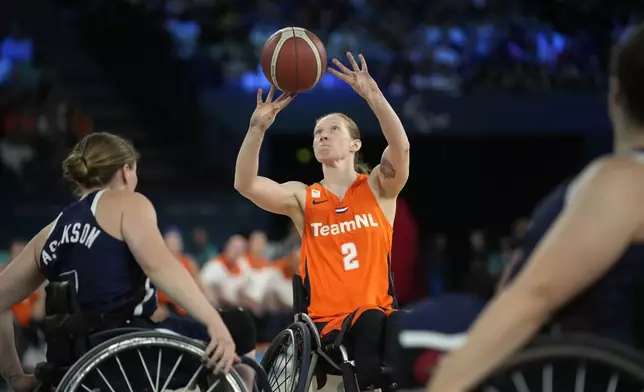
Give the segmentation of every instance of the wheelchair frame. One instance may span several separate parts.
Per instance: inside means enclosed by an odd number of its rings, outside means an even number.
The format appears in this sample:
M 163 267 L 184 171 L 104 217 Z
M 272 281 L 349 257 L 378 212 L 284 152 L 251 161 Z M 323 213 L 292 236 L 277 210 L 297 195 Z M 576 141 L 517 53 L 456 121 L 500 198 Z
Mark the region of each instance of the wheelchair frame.
M 206 348 L 205 343 L 172 333 L 143 328 L 121 327 L 110 329 L 96 329 L 96 325 L 91 323 L 97 320 L 96 314 L 85 318 L 78 305 L 75 288 L 68 282 L 50 282 L 47 287 L 45 334 L 48 345 L 52 340 L 55 346 L 51 347 L 52 351 L 60 350 L 66 353 L 62 356 L 65 363 L 44 362 L 36 366 L 35 375 L 42 383 L 39 390 L 49 392 L 56 386 L 56 391 L 69 392 L 80 390 L 81 383 L 92 369 L 97 369 L 98 373 L 109 386 L 98 365 L 111 358 L 115 358 L 128 387 L 133 390 L 118 357 L 119 353 L 127 350 L 153 346 L 171 348 L 182 352 L 165 383 L 167 386 L 185 354 L 202 359 Z M 270 392 L 265 375 L 257 363 L 250 358 L 242 358 L 243 363 L 252 367 L 258 375 L 256 380 L 260 391 Z M 239 374 L 234 370 L 223 376 L 234 392 L 249 392 Z M 157 374 L 156 387 L 152 380 L 140 350 L 139 357 L 145 369 L 148 380 L 156 391 L 159 386 L 159 374 Z M 205 366 L 201 365 L 188 384 L 193 383 L 202 372 Z M 159 352 L 157 373 L 161 366 L 161 350 Z M 90 348 L 92 341 L 101 341 Z M 103 317 L 98 317 L 98 321 L 103 321 Z M 89 325 L 82 325 L 86 320 Z
M 308 392 L 314 375 L 316 376 L 318 390 L 326 385 L 326 375 L 342 376 L 345 392 L 359 392 L 358 382 L 355 374 L 354 361 L 350 358 L 346 349 L 342 342 L 345 333 L 349 325 L 344 325 L 337 339 L 331 344 L 323 345 L 321 337 L 316 325 L 306 312 L 306 306 L 308 298 L 302 279 L 299 275 L 294 275 L 292 282 L 293 288 L 293 307 L 295 312 L 294 323 L 281 333 L 278 337 L 287 330 L 306 330 L 310 336 L 311 346 L 308 353 L 304 349 L 302 355 L 311 356 L 304 384 L 300 380 L 292 392 Z M 272 353 L 271 348 L 279 342 L 276 337 L 262 360 L 262 365 L 270 375 L 268 367 L 273 358 L 266 354 Z M 340 362 L 335 361 L 332 357 L 334 353 L 339 355 Z M 319 357 L 323 358 L 325 368 L 319 366 Z M 382 367 L 383 373 L 390 373 L 387 367 Z

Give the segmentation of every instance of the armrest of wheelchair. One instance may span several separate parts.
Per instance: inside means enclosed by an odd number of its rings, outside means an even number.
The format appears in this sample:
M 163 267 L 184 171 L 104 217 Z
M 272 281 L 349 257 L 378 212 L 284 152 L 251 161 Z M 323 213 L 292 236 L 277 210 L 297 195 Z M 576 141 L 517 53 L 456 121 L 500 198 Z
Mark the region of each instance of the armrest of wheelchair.
M 350 361 L 346 349 L 341 344 L 337 344 L 333 343 L 335 344 L 330 344 L 323 346 L 322 351 L 333 357 L 341 360 L 341 363 L 348 362 Z

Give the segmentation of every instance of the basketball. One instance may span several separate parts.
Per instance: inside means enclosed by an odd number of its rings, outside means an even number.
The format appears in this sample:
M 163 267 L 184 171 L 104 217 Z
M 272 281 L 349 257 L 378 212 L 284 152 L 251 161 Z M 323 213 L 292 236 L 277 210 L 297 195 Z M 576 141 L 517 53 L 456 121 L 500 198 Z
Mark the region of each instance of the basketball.
M 275 32 L 264 44 L 261 55 L 261 64 L 263 72 L 268 81 L 279 90 L 290 93 L 298 93 L 311 89 L 320 81 L 327 67 L 327 57 L 324 45 L 316 35 L 305 29 L 297 27 L 288 27 Z

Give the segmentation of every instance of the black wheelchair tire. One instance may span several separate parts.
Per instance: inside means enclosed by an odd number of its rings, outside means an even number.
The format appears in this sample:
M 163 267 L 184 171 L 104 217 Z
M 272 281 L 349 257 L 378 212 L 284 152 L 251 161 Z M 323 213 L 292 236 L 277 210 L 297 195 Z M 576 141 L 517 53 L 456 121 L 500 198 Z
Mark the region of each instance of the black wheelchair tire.
M 255 387 L 258 392 L 272 392 L 270 386 L 268 379 L 263 367 L 258 362 L 251 358 L 247 357 L 242 357 L 241 359 L 242 363 L 252 368 L 255 372 Z
M 262 359 L 261 364 L 263 368 L 268 374 L 271 363 L 277 359 L 279 344 L 287 335 L 290 335 L 291 331 L 295 334 L 299 333 L 302 337 L 302 354 L 300 360 L 299 367 L 296 371 L 298 374 L 298 382 L 295 386 L 292 391 L 285 391 L 288 392 L 306 392 L 307 388 L 307 382 L 312 355 L 311 344 L 311 336 L 308 328 L 303 322 L 295 322 L 286 329 L 282 331 L 275 337 Z
M 538 338 L 516 355 L 506 362 L 481 384 L 475 391 L 484 391 L 497 380 L 535 362 L 551 359 L 572 358 L 578 358 L 583 361 L 595 361 L 617 369 L 628 374 L 644 384 L 644 354 L 634 349 L 611 340 L 595 336 L 579 334 L 581 335 L 547 336 Z
M 142 332 L 136 332 L 122 335 L 108 340 L 94 347 L 84 354 L 67 372 L 63 377 L 57 387 L 55 392 L 72 392 L 72 385 L 77 374 L 90 363 L 99 360 L 105 350 L 116 345 L 120 345 L 130 340 L 147 339 L 151 339 L 159 341 L 169 341 L 178 342 L 183 345 L 192 348 L 196 352 L 205 352 L 207 345 L 203 342 L 198 341 L 179 335 L 171 334 L 155 331 L 146 331 Z M 244 382 L 240 375 L 234 369 L 226 375 L 226 380 L 230 383 L 236 383 L 244 391 L 248 392 Z M 103 360 L 111 357 L 104 357 Z

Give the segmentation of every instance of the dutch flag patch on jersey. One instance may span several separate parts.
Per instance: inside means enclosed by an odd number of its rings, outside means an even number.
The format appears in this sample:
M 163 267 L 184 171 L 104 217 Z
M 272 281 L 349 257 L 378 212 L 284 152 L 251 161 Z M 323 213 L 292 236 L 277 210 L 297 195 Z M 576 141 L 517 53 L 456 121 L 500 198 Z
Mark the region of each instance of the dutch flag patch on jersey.
M 342 214 L 348 211 L 348 206 L 343 206 L 345 207 L 339 207 L 335 209 L 335 212 L 338 214 Z

